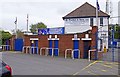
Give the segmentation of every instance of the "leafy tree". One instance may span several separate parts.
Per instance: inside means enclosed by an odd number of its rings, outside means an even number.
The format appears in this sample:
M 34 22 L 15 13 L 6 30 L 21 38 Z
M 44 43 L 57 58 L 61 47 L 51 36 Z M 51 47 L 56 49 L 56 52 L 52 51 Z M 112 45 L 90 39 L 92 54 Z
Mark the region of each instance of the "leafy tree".
M 12 36 L 9 32 L 5 31 L 0 31 L 0 32 L 2 35 L 2 44 L 5 44 L 5 41 L 11 38 Z
M 115 28 L 114 37 L 116 39 L 120 39 L 120 27 L 117 23 L 114 28 Z
M 47 26 L 42 22 L 40 22 L 36 24 L 31 24 L 30 27 L 30 31 L 33 33 L 37 33 L 37 30 L 40 28 L 47 28 Z
M 17 38 L 23 38 L 24 34 L 22 30 L 18 29 L 17 30 Z M 14 36 L 16 34 L 15 31 L 16 30 L 12 30 Z

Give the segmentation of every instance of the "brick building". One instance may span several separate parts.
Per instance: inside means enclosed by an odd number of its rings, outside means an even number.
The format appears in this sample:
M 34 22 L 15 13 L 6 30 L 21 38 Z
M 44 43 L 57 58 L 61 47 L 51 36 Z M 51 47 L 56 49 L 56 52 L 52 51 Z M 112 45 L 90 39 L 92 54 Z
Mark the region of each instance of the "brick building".
M 99 12 L 98 10 L 98 25 L 96 25 L 96 8 L 90 4 L 86 2 L 87 3 L 85 3 L 76 9 L 69 13 L 65 16 L 63 18 L 65 26 L 65 34 L 74 33 L 81 33 L 86 31 L 92 28 L 92 26 L 97 26 L 98 28 L 98 41 L 97 39 L 98 43 L 98 49 L 101 50 L 102 50 L 105 45 L 108 49 L 108 30 L 109 18 L 110 16 L 106 13 L 100 10 Z
M 92 30 L 89 30 L 83 33 L 73 34 L 61 34 L 63 35 L 59 34 L 45 35 L 25 35 L 24 38 L 24 46 L 33 46 L 37 47 L 37 45 L 39 49 L 43 47 L 52 48 L 58 48 L 59 50 L 59 54 L 60 56 L 64 56 L 66 48 L 67 49 L 79 49 L 80 51 L 80 57 L 83 58 L 88 58 L 88 51 L 90 48 L 91 46 L 91 49 L 94 49 L 96 45 L 96 41 L 95 43 L 96 38 L 95 34 L 97 31 L 97 27 L 92 27 Z
M 56 56 L 65 56 L 65 52 L 67 48 L 68 49 L 77 50 L 77 51 L 74 52 L 74 58 L 78 58 L 79 56 L 78 51 L 79 49 L 80 51 L 80 57 L 83 58 L 88 58 L 88 51 L 91 49 L 96 49 L 98 44 L 99 49 L 101 43 L 103 46 L 103 42 L 107 42 L 108 40 L 107 35 L 108 37 L 108 21 L 109 15 L 108 15 L 102 11 L 99 11 L 98 18 L 99 16 L 99 26 L 96 26 L 95 20 L 96 20 L 95 16 L 96 8 L 90 4 L 86 2 L 86 3 L 81 6 L 70 13 L 63 17 L 63 19 L 65 23 L 64 27 L 65 29 L 65 34 L 55 34 L 37 35 L 24 35 L 23 42 L 22 44 L 13 43 L 16 41 L 12 41 L 11 44 L 13 50 L 15 50 L 15 46 L 17 45 L 19 49 L 20 47 L 18 46 L 22 45 L 21 47 L 21 51 L 23 46 L 33 47 L 37 47 L 38 49 L 34 50 L 37 52 L 34 52 L 40 54 L 40 49 L 44 47 L 49 48 L 53 48 L 58 49 L 60 50 L 54 50 L 54 53 L 52 53 Z M 105 35 L 105 39 L 99 39 L 97 37 L 97 33 L 99 38 L 100 37 L 103 35 Z M 53 55 L 51 53 L 51 50 L 49 50 L 49 55 Z M 97 43 L 97 41 L 101 41 Z M 98 32 L 99 29 L 99 34 Z M 12 40 L 14 39 L 13 37 Z M 30 51 L 29 49 L 28 51 Z M 31 51 L 33 51 L 32 49 Z M 24 52 L 26 52 L 25 50 Z M 104 40 L 106 41 L 103 41 Z

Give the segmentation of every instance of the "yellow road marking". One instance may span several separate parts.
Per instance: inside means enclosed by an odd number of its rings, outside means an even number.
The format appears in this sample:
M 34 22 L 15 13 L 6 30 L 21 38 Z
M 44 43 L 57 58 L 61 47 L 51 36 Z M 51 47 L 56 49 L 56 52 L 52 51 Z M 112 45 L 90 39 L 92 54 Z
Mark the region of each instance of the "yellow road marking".
M 106 70 L 102 70 L 100 71 L 107 72 L 107 70 Z
M 103 72 L 107 72 L 107 70 L 102 69 L 94 66 L 95 68 L 102 71 Z
M 108 65 L 102 64 L 100 65 L 102 65 L 109 68 L 111 68 L 113 67 Z
M 73 74 L 73 75 L 77 75 L 78 74 L 82 71 L 86 69 L 94 64 L 98 62 L 99 61 L 93 61 L 95 62 L 91 63 L 90 64 L 79 71 Z
M 88 73 L 94 75 L 98 75 L 89 71 L 88 72 Z

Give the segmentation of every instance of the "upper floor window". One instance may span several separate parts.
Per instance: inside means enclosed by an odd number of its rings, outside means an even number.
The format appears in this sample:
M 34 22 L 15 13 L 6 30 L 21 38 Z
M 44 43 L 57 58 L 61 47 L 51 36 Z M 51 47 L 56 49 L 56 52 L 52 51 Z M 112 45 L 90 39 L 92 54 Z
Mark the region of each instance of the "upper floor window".
M 100 26 L 103 26 L 103 18 L 101 16 L 100 21 Z
M 93 18 L 90 18 L 90 26 L 93 26 Z

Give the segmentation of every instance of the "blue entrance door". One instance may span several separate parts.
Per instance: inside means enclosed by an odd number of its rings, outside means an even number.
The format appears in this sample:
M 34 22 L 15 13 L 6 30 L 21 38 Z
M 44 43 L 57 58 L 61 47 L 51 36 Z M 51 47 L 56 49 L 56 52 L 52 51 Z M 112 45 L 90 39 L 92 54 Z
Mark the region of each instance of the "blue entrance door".
M 74 48 L 75 52 L 74 50 L 74 58 L 79 58 L 79 51 L 75 50 L 76 49 L 79 49 L 79 40 L 74 40 Z
M 17 51 L 22 51 L 23 45 L 23 39 L 15 39 L 14 42 L 14 50 Z
M 31 43 L 31 47 L 33 47 L 34 47 L 34 40 L 32 40 Z M 32 48 L 31 49 L 31 53 L 33 54 L 34 49 Z
M 49 48 L 52 48 L 52 40 L 49 40 Z M 49 54 L 51 57 L 52 53 L 52 49 L 49 49 Z
M 35 47 L 38 47 L 38 40 L 35 40 Z M 39 53 L 38 52 L 37 48 L 35 48 L 35 54 Z
M 6 45 L 10 45 L 10 41 L 8 40 L 6 40 Z M 8 46 L 6 46 L 5 50 L 10 50 L 10 47 Z
M 90 50 L 89 41 L 84 41 L 84 54 L 83 58 L 86 59 L 88 58 L 88 51 Z
M 54 55 L 57 56 L 59 55 L 58 48 L 59 41 L 57 40 L 55 40 L 54 43 L 54 49 L 55 47 L 54 51 Z

